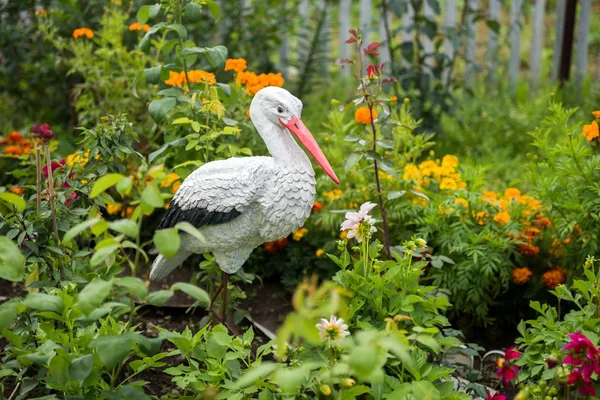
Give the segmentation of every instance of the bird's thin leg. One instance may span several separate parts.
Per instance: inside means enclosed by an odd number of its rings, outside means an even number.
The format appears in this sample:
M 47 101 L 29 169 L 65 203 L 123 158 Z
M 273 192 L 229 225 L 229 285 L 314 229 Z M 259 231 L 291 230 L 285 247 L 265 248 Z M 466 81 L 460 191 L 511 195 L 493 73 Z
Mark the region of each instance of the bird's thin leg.
M 223 286 L 222 300 L 221 309 L 221 317 L 223 321 L 226 321 L 225 317 L 227 300 L 227 289 L 228 273 L 224 272 L 223 273 L 223 278 L 222 276 Z

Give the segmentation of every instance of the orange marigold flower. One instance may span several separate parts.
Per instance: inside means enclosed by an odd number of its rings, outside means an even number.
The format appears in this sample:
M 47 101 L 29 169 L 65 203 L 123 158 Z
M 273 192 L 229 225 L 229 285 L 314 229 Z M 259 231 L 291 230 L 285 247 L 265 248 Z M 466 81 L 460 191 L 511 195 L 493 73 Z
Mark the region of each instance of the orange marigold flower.
M 370 124 L 371 122 L 371 111 L 366 107 L 360 107 L 355 111 L 354 118 L 357 123 L 362 124 Z M 372 110 L 373 119 L 377 119 L 377 114 L 376 110 Z
M 600 110 L 596 110 L 598 111 L 593 111 L 592 114 L 598 119 L 600 119 Z
M 172 86 L 182 86 L 185 78 L 184 76 L 177 72 L 171 71 L 169 71 L 169 79 L 168 79 L 163 82 L 167 85 Z
M 487 221 L 488 214 L 484 211 L 481 211 L 476 214 L 476 220 L 479 225 L 484 225 Z
M 312 210 L 317 211 L 321 211 L 323 209 L 323 205 L 320 202 L 316 201 L 315 201 L 313 205 Z
M 299 241 L 305 236 L 308 231 L 308 229 L 303 227 L 294 232 L 292 236 L 292 237 L 294 241 Z
M 106 209 L 108 214 L 110 215 L 114 215 L 118 213 L 122 208 L 122 204 L 118 203 L 116 204 L 111 204 L 107 205 Z
M 505 211 L 504 211 L 497 213 L 494 217 L 494 221 L 499 224 L 502 225 L 506 224 L 507 223 L 511 220 L 510 214 L 509 214 Z
M 530 241 L 535 239 L 536 236 L 540 233 L 540 229 L 533 227 L 531 227 L 524 230 L 523 233 Z
M 551 226 L 551 222 L 548 218 L 544 217 L 536 217 L 536 223 L 543 228 L 545 228 Z
M 17 144 L 17 143 L 21 144 L 22 142 L 22 136 L 20 132 L 16 131 L 12 131 L 7 135 L 7 139 L 11 142 Z
M 46 16 L 47 14 L 47 10 L 46 10 L 42 8 L 42 9 L 37 10 L 35 13 L 36 16 L 42 15 L 40 16 Z
M 190 83 L 208 83 L 212 84 L 216 83 L 216 79 L 214 74 L 206 71 L 200 70 L 192 70 L 188 72 L 188 76 Z M 184 81 L 185 79 L 185 72 L 182 72 Z
M 241 72 L 245 71 L 247 67 L 247 63 L 245 59 L 241 58 L 237 58 L 239 59 L 227 59 L 226 62 L 224 70 L 227 71 Z
M 161 187 L 165 188 L 170 187 L 177 181 L 181 179 L 181 178 L 178 174 L 174 173 L 169 173 L 165 179 L 161 182 Z
M 524 284 L 528 282 L 532 274 L 532 272 L 529 268 L 525 267 L 521 267 L 523 268 L 515 268 L 513 269 L 512 278 L 513 282 L 520 285 Z
M 586 139 L 586 140 L 591 141 L 600 136 L 600 131 L 598 123 L 596 121 L 592 121 L 592 123 L 587 125 L 584 125 L 583 130 L 583 134 Z
M 542 276 L 541 280 L 548 288 L 553 289 L 560 284 L 564 283 L 566 279 L 567 272 L 563 269 L 558 266 L 554 268 L 545 272 Z
M 483 193 L 482 198 L 484 200 L 495 200 L 497 199 L 497 195 L 495 192 L 489 191 L 487 191 Z
M 74 30 L 72 35 L 74 39 L 78 39 L 79 37 L 84 36 L 88 38 L 89 39 L 93 39 L 94 35 L 93 31 L 88 28 L 82 27 L 84 28 L 79 28 Z
M 20 195 L 24 193 L 24 188 L 21 188 L 19 187 L 14 186 L 9 190 L 14 194 Z
M 3 153 L 8 154 L 19 155 L 23 154 L 23 149 L 19 146 L 12 145 L 4 148 Z
M 388 99 L 392 102 L 397 102 L 397 96 L 392 96 Z
M 318 258 L 321 258 L 325 253 L 326 252 L 322 249 L 321 248 L 317 249 L 315 253 Z
M 141 24 L 139 22 L 135 22 L 129 25 L 129 30 L 132 31 L 137 31 L 141 30 Z
M 515 188 L 507 188 L 504 193 L 505 196 L 510 199 L 516 198 L 518 199 L 521 195 L 521 193 L 519 189 Z
M 524 255 L 530 256 L 534 256 L 538 255 L 540 251 L 539 247 L 529 243 L 525 243 L 527 244 L 520 244 L 518 245 L 519 249 L 519 252 Z

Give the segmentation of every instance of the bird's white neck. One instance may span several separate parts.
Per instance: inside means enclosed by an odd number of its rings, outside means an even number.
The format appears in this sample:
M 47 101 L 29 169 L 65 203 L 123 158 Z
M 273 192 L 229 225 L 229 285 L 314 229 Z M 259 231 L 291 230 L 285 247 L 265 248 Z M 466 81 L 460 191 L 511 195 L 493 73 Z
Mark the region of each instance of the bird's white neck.
M 286 167 L 295 166 L 300 167 L 310 173 L 314 173 L 310 160 L 302 148 L 298 144 L 287 129 L 279 124 L 275 124 L 263 116 L 257 118 L 253 118 L 253 122 L 259 133 L 266 145 L 269 152 L 275 160 L 275 163 Z

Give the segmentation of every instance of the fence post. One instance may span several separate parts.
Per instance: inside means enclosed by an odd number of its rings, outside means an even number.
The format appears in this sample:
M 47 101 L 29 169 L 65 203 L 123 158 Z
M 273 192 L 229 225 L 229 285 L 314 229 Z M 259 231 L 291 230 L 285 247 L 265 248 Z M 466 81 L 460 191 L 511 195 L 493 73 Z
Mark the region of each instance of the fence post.
M 450 75 L 455 51 L 453 41 L 447 37 L 456 35 L 456 0 L 448 0 L 446 6 L 444 21 L 444 27 L 446 32 L 446 36 L 444 40 L 444 52 L 447 58 L 447 65 L 444 70 L 443 81 L 446 82 L 451 78 Z
M 371 33 L 371 0 L 360 0 L 360 20 L 359 27 L 360 25 L 360 30 L 364 44 L 367 45 L 370 43 Z
M 577 0 L 567 0 L 565 6 L 564 21 L 562 45 L 560 58 L 559 75 L 559 79 L 562 85 L 563 82 L 569 79 L 572 55 L 576 14 Z
M 350 29 L 350 20 L 351 14 L 350 12 L 351 0 L 340 0 L 339 17 L 339 27 L 340 25 L 339 34 L 339 57 L 345 59 L 350 59 L 351 45 L 344 43 L 350 37 L 348 32 Z M 351 70 L 351 66 L 344 66 L 341 70 L 341 74 L 344 76 L 349 76 Z
M 551 76 L 552 82 L 557 81 L 559 77 L 560 61 L 563 37 L 564 33 L 565 8 L 566 4 L 566 0 L 557 0 L 555 14 L 556 18 L 555 29 L 555 37 L 553 51 L 552 71 Z
M 521 25 L 521 12 L 523 0 L 513 0 L 511 4 L 510 27 L 510 56 L 508 72 L 509 84 L 514 88 L 517 82 L 519 74 L 520 58 L 520 47 Z
M 391 55 L 389 49 L 388 43 L 390 39 L 387 35 L 386 26 L 386 22 L 389 27 L 390 21 L 389 15 L 384 15 L 383 9 L 380 9 L 381 16 L 379 26 L 379 40 L 381 44 L 379 62 L 385 63 L 387 67 L 391 60 Z
M 488 74 L 488 82 L 490 86 L 494 86 L 496 82 L 497 67 L 498 59 L 498 47 L 499 33 L 493 30 L 488 28 L 488 61 L 487 65 L 488 69 L 487 76 Z M 499 23 L 500 15 L 500 0 L 490 0 L 489 7 L 489 13 L 488 20 Z
M 465 73 L 465 87 L 469 89 L 473 88 L 475 77 L 475 50 L 476 40 L 474 20 L 478 5 L 478 0 L 468 0 L 467 28 L 468 36 L 467 41 L 465 58 L 467 63 Z
M 414 20 L 415 12 L 410 2 L 406 3 L 406 10 L 401 19 L 402 25 L 402 33 L 401 37 L 402 43 L 408 42 L 413 43 L 414 39 Z M 404 68 L 409 68 L 409 62 L 402 57 L 401 63 Z
M 544 20 L 545 0 L 536 0 L 533 18 L 533 33 L 531 49 L 530 66 L 530 82 L 532 91 L 534 91 L 538 88 L 540 80 L 541 64 L 544 30 Z
M 284 78 L 284 79 L 288 79 L 288 66 L 289 62 L 288 41 L 288 32 L 283 29 L 279 31 L 281 36 L 281 42 L 279 50 L 279 70 Z M 287 1 L 283 0 L 281 6 L 284 10 L 286 15 L 288 14 L 287 9 Z
M 423 49 L 425 60 L 424 64 L 430 68 L 433 66 L 434 62 L 433 58 L 431 56 L 434 51 L 434 47 L 432 39 L 423 32 L 422 33 L 422 41 Z M 435 21 L 435 14 L 428 1 L 424 1 L 423 6 L 423 15 L 425 19 Z
M 580 7 L 577 40 L 577 51 L 575 71 L 575 83 L 579 98 L 581 98 L 581 89 L 586 75 L 587 69 L 588 44 L 590 24 L 591 6 L 591 0 L 580 0 Z

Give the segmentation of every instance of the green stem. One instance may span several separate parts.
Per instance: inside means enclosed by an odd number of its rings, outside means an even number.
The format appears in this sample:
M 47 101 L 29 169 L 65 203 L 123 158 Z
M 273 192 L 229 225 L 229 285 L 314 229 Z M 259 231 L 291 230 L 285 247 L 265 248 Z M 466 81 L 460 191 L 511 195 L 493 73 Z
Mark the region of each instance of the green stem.
M 182 63 L 184 68 L 184 72 L 188 89 L 190 86 L 190 81 L 188 75 L 188 70 L 187 63 L 185 57 L 182 57 Z M 178 0 L 176 2 L 177 10 L 176 8 L 176 13 L 177 23 L 181 25 L 181 2 Z M 178 35 L 180 51 L 184 49 L 184 46 L 183 39 Z M 195 111 L 193 106 L 192 104 L 191 109 L 193 118 L 196 119 Z

